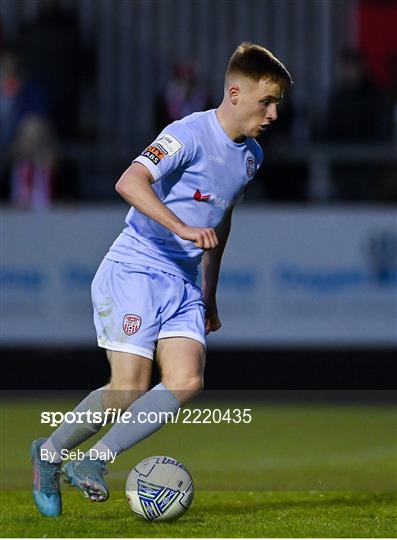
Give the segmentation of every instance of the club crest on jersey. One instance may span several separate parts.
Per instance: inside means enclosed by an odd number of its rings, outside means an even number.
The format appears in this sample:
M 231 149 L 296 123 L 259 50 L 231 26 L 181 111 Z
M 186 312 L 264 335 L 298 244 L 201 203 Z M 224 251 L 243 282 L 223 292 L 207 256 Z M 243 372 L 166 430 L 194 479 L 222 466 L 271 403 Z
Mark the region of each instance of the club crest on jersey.
M 123 323 L 123 329 L 125 333 L 129 336 L 130 336 L 136 333 L 140 329 L 142 320 L 141 317 L 135 314 L 127 314 L 124 316 Z
M 249 179 L 253 178 L 253 177 L 255 173 L 255 161 L 253 157 L 249 156 L 246 161 L 246 168 L 247 176 Z

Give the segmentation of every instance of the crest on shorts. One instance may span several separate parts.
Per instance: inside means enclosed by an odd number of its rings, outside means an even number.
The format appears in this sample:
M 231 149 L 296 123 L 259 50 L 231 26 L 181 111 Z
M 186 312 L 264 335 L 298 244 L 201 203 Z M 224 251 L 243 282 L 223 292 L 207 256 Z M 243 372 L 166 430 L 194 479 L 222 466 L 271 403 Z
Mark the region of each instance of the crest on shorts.
M 141 317 L 135 314 L 127 314 L 124 316 L 123 323 L 123 329 L 125 333 L 129 336 L 130 336 L 136 333 L 140 329 L 142 320 L 141 321 Z
M 246 170 L 248 178 L 250 179 L 254 176 L 255 172 L 255 162 L 254 158 L 250 157 L 247 157 L 246 164 Z

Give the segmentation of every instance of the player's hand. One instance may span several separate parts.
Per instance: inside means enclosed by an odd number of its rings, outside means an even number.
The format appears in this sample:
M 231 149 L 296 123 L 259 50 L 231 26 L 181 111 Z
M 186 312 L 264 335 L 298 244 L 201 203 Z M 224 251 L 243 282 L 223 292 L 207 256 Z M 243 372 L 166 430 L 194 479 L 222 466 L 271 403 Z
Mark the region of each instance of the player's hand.
M 211 228 L 192 227 L 187 225 L 181 225 L 177 232 L 177 233 L 180 238 L 194 242 L 197 247 L 202 249 L 207 250 L 215 248 L 218 244 L 218 239 L 215 230 Z
M 210 332 L 214 332 L 220 329 L 222 325 L 218 315 L 217 309 L 215 301 L 206 302 L 205 325 L 205 331 L 207 336 Z

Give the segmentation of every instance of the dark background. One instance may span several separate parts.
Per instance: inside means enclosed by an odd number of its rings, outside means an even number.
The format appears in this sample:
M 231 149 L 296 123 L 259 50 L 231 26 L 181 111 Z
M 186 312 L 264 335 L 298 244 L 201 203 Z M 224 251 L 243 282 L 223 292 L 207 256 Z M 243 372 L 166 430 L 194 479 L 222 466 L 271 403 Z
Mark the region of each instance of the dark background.
M 395 350 L 322 349 L 280 350 L 269 349 L 263 350 L 234 349 L 228 350 L 208 350 L 205 380 L 205 390 L 215 390 L 219 392 L 226 390 L 254 390 L 275 391 L 280 390 L 333 391 L 322 395 L 329 396 L 339 390 L 349 392 L 352 397 L 360 390 L 379 390 L 377 394 L 370 393 L 360 395 L 371 399 L 375 396 L 382 400 L 382 391 L 397 391 L 396 381 L 397 371 Z M 13 390 L 70 390 L 99 387 L 108 381 L 110 373 L 104 350 L 42 349 L 2 349 L 3 363 L 2 389 Z M 270 395 L 274 398 L 281 399 L 289 395 L 276 392 Z M 155 366 L 153 378 L 157 378 L 158 374 Z M 387 392 L 388 399 L 394 393 Z M 266 399 L 266 391 L 261 395 Z

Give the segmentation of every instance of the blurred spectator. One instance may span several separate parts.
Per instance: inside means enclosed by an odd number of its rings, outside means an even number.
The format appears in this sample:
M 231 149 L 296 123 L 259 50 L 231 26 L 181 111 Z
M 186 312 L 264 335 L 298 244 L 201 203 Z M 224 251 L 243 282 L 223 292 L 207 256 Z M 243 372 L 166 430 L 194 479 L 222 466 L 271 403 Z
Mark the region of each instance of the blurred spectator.
M 67 178 L 68 184 L 65 190 L 65 179 L 61 164 L 57 154 L 55 139 L 49 124 L 46 120 L 38 116 L 31 115 L 24 118 L 19 124 L 16 136 L 11 148 L 9 164 L 3 187 L 3 195 L 8 195 L 9 199 L 14 205 L 25 208 L 42 208 L 50 206 L 55 199 L 75 198 L 76 194 L 76 187 L 73 181 L 74 175 Z
M 191 62 L 180 62 L 175 65 L 173 69 L 173 75 L 167 86 L 164 95 L 160 95 L 156 100 L 155 113 L 156 131 L 159 132 L 168 124 L 194 112 L 206 110 L 212 106 L 209 92 L 198 78 L 196 66 Z
M 391 105 L 385 93 L 377 87 L 367 72 L 362 56 L 357 50 L 345 49 L 342 53 L 340 60 L 339 73 L 339 83 L 332 92 L 328 107 L 326 131 L 326 138 L 338 142 L 373 142 L 391 139 L 392 129 L 392 122 Z
M 76 12 L 65 11 L 58 0 L 39 0 L 37 17 L 21 28 L 23 52 L 25 62 L 31 76 L 42 83 L 48 92 L 50 100 L 50 118 L 60 138 L 69 138 L 76 135 L 78 127 L 78 118 L 82 71 L 81 60 L 83 56 L 81 46 L 78 17 Z
M 393 110 L 391 100 L 387 93 L 377 86 L 368 72 L 360 51 L 345 49 L 341 53 L 339 69 L 339 82 L 333 91 L 329 102 L 325 135 L 330 142 L 340 143 L 363 144 L 388 142 L 392 141 L 393 123 Z M 334 162 L 331 169 L 333 185 L 332 190 L 336 199 L 347 201 L 369 201 L 382 199 L 385 195 L 381 188 L 383 171 L 380 163 L 368 163 L 352 160 L 352 162 L 340 163 Z
M 21 68 L 20 58 L 14 49 L 8 48 L 3 51 L 0 55 L 0 167 L 1 165 L 2 157 L 6 154 L 15 134 L 19 122 L 28 114 L 37 114 L 43 116 L 48 112 L 48 101 L 47 96 L 44 90 L 38 83 L 31 79 L 26 78 Z

